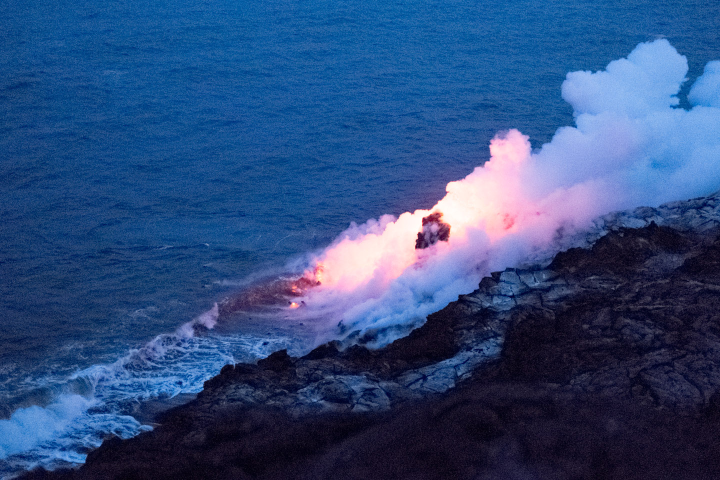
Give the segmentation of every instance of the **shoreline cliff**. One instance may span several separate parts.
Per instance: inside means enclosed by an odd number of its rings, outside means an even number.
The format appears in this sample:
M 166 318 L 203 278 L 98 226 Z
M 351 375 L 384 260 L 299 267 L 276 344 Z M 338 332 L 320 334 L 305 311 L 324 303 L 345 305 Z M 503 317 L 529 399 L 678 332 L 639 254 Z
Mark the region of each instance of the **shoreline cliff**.
M 481 280 L 478 289 L 428 317 L 426 324 L 382 349 L 372 350 L 357 345 L 342 350 L 337 342 L 328 343 L 297 359 L 280 350 L 255 364 L 229 365 L 207 382 L 198 397 L 159 416 L 156 429 L 128 440 L 107 439 L 78 470 L 30 471 L 23 478 L 92 479 L 231 478 L 235 479 L 458 478 L 720 478 L 720 332 L 720 193 L 708 197 L 607 215 L 576 246 L 556 255 L 550 263 L 497 272 Z

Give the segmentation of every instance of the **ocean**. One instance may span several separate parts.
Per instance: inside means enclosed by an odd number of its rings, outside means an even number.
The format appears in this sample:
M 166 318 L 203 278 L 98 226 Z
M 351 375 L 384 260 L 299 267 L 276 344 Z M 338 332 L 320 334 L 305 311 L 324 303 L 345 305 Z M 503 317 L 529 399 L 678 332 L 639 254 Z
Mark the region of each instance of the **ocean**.
M 462 178 L 489 158 L 488 143 L 498 131 L 516 128 L 530 137 L 534 149 L 549 141 L 559 127 L 573 124 L 573 110 L 559 95 L 567 71 L 603 69 L 611 60 L 625 56 L 639 43 L 665 37 L 689 62 L 688 79 L 680 100 L 708 61 L 720 59 L 720 4 L 701 1 L 530 2 L 410 1 L 155 1 L 136 5 L 120 0 L 74 1 L 19 0 L 0 4 L 0 475 L 5 478 L 38 465 L 52 468 L 82 463 L 88 450 L 113 433 L 127 438 L 149 428 L 137 414 L 141 402 L 194 393 L 227 362 L 253 361 L 283 347 L 299 355 L 313 342 L 279 318 L 261 325 L 222 325 L 194 336 L 182 327 L 259 277 L 276 275 L 308 253 L 326 246 L 352 223 L 431 206 L 444 196 L 446 183 Z

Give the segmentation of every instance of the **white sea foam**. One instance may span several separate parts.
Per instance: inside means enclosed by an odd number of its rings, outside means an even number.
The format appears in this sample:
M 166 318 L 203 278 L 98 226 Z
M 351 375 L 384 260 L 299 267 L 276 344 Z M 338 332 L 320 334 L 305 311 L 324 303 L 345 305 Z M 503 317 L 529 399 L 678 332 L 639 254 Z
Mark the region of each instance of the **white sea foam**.
M 251 362 L 281 348 L 300 349 L 298 341 L 280 334 L 270 337 L 242 334 L 224 336 L 211 334 L 208 330 L 217 323 L 218 308 L 216 304 L 212 309 L 180 327 L 173 333 L 160 335 L 111 364 L 94 365 L 73 374 L 64 385 L 54 385 L 54 391 L 83 393 L 61 393 L 46 405 L 34 405 L 16 410 L 9 419 L 0 420 L 0 476 L 41 465 L 47 468 L 84 462 L 87 450 L 98 446 L 110 434 L 128 438 L 152 427 L 139 423 L 133 416 L 141 402 L 153 399 L 171 398 L 177 395 L 200 391 L 205 380 L 214 375 L 226 364 L 240 361 Z
M 79 395 L 62 395 L 54 402 L 46 407 L 32 406 L 20 409 L 13 413 L 9 420 L 0 420 L 0 458 L 5 458 L 11 455 L 27 451 L 67 430 L 72 421 L 87 411 L 93 402 Z
M 328 324 L 327 335 L 344 336 L 353 332 L 376 333 L 374 345 L 385 344 L 424 320 L 425 316 L 474 288 L 482 274 L 516 264 L 552 244 L 559 232 L 577 231 L 587 226 L 593 217 L 614 210 L 704 195 L 720 187 L 720 62 L 710 62 L 688 95 L 692 110 L 679 109 L 676 95 L 687 74 L 687 62 L 666 40 L 639 45 L 627 58 L 610 63 L 603 72 L 571 72 L 562 86 L 562 97 L 572 105 L 577 126 L 561 128 L 539 151 L 531 152 L 529 139 L 514 129 L 497 136 L 491 145 L 491 160 L 464 179 L 447 185 L 448 195 L 437 207 L 452 226 L 449 242 L 438 243 L 426 251 L 416 253 L 414 246 L 421 219 L 430 211 L 409 212 L 397 218 L 386 216 L 359 226 L 353 225 L 316 258 L 326 266 L 327 281 L 307 297 L 306 307 L 297 311 L 296 316 L 320 316 L 334 321 Z M 0 421 L 0 457 L 11 470 L 39 465 L 51 466 L 60 462 L 82 462 L 85 448 L 95 446 L 110 432 L 124 437 L 134 435 L 145 428 L 129 415 L 141 400 L 200 391 L 203 382 L 228 362 L 250 360 L 295 344 L 287 337 L 195 335 L 197 331 L 212 328 L 218 320 L 217 306 L 170 334 L 161 335 L 112 364 L 92 366 L 73 375 L 69 382 L 85 382 L 89 394 L 61 394 L 48 404 L 18 409 L 9 419 Z M 333 262 L 348 264 L 344 271 L 333 271 Z M 345 330 L 334 328 L 341 319 Z

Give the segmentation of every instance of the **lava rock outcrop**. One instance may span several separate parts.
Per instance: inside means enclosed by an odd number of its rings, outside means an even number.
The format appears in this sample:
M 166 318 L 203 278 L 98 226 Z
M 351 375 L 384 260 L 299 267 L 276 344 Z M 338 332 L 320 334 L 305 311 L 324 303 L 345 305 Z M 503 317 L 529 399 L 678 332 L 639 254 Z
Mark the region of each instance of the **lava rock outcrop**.
M 440 241 L 448 242 L 450 234 L 450 225 L 442 221 L 443 214 L 440 212 L 435 212 L 422 219 L 422 231 L 418 233 L 415 246 L 416 249 L 425 249 Z
M 31 473 L 26 478 L 156 478 L 321 479 L 350 478 L 452 479 L 537 478 L 560 479 L 629 478 L 720 478 L 720 265 L 720 200 L 716 196 L 606 216 L 589 232 L 572 240 L 586 248 L 571 248 L 540 265 L 497 272 L 481 280 L 478 289 L 431 316 L 408 336 L 376 351 L 358 345 L 343 350 L 338 343 L 325 344 L 299 359 L 280 351 L 254 364 L 227 365 L 191 403 L 164 413 L 156 429 L 129 440 L 110 439 L 88 455 L 87 463 L 77 470 Z

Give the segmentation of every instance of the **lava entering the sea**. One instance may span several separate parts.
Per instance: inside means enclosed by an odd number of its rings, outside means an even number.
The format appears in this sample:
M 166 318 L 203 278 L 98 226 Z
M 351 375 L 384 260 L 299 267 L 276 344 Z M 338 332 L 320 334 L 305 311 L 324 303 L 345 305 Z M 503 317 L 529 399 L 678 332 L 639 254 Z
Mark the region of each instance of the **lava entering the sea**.
M 425 321 L 426 316 L 475 288 L 481 276 L 548 253 L 592 225 L 593 220 L 606 213 L 642 205 L 655 206 L 668 201 L 706 195 L 718 189 L 720 179 L 720 61 L 711 62 L 686 95 L 691 109 L 678 108 L 680 87 L 688 74 L 687 60 L 664 39 L 641 44 L 627 57 L 610 63 L 605 70 L 570 72 L 562 86 L 562 96 L 572 107 L 576 125 L 558 128 L 551 141 L 533 151 L 528 137 L 513 129 L 499 134 L 490 142 L 490 159 L 461 180 L 448 183 L 445 196 L 430 209 L 385 216 L 349 228 L 308 263 L 314 266 L 303 275 L 250 289 L 233 302 L 227 302 L 223 309 L 265 301 L 288 308 L 303 308 L 303 316 L 322 318 L 328 330 L 342 324 L 342 332 L 376 332 L 374 345 L 383 345 Z

